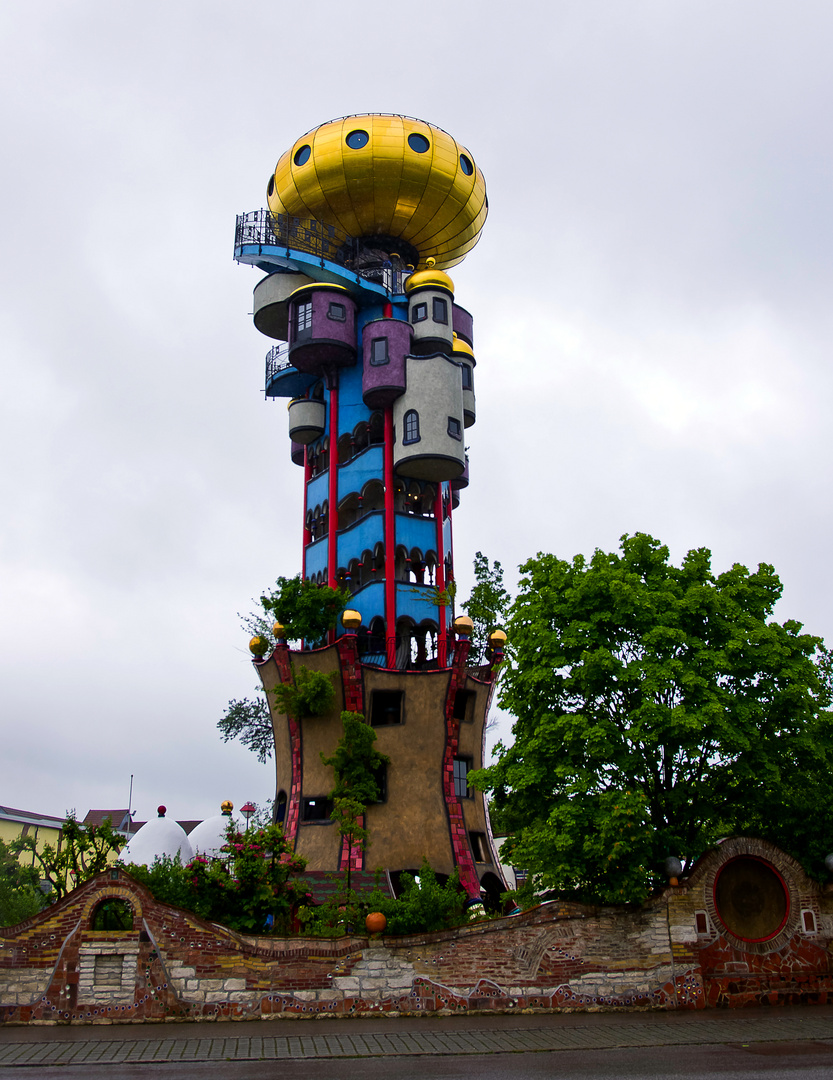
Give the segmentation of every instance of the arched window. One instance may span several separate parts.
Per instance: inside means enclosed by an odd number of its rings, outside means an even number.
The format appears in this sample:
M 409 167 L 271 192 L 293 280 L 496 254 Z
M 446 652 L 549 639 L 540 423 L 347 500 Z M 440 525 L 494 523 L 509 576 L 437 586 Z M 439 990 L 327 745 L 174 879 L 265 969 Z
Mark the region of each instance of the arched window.
M 404 417 L 404 425 L 403 444 L 407 444 L 414 443 L 420 440 L 419 425 L 419 416 L 417 410 L 409 410 Z
M 125 900 L 115 897 L 110 897 L 98 904 L 92 915 L 90 927 L 92 931 L 108 931 L 133 930 L 134 912 L 132 906 Z

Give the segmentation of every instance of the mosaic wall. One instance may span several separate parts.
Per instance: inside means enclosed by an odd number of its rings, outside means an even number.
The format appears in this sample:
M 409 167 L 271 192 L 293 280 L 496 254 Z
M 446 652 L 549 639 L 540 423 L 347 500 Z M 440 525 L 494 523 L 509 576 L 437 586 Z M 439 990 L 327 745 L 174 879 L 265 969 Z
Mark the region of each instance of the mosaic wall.
M 522 914 L 419 937 L 318 939 L 241 937 L 187 913 L 156 903 L 147 891 L 122 872 L 108 870 L 32 920 L 0 932 L 0 1022 L 74 1023 L 395 1013 L 587 1009 L 694 1009 L 833 1000 L 830 952 L 833 935 L 833 895 L 807 878 L 793 860 L 760 841 L 733 839 L 703 857 L 688 877 L 639 908 L 598 908 L 554 901 Z M 129 903 L 134 915 L 132 931 L 93 931 L 95 909 L 106 898 Z M 770 936 L 749 942 L 738 936 L 747 925 Z M 772 881 L 783 884 L 783 901 Z

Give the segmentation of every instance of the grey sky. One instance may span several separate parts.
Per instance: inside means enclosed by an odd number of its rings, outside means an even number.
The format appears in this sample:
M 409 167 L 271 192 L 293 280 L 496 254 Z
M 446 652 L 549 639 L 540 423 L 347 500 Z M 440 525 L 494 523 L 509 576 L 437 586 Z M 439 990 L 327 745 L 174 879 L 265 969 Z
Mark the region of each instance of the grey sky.
M 278 576 L 300 568 L 301 471 L 289 461 L 284 407 L 262 399 L 263 359 L 269 345 L 247 317 L 258 272 L 232 262 L 234 214 L 263 206 L 266 180 L 279 155 L 302 132 L 334 116 L 365 110 L 404 112 L 439 124 L 468 146 L 486 175 L 491 211 L 479 247 L 453 272 L 458 300 L 474 313 L 479 423 L 470 431 L 472 483 L 454 520 L 458 575 L 465 596 L 473 551 L 482 549 L 509 570 L 540 549 L 566 556 L 615 546 L 621 533 L 645 529 L 669 543 L 676 558 L 695 545 L 712 547 L 715 565 L 774 563 L 786 586 L 779 612 L 832 639 L 830 548 L 831 123 L 833 8 L 824 2 L 647 2 L 354 4 L 41 2 L 0 7 L 0 109 L 3 135 L 0 348 L 4 390 L 0 403 L 0 716 L 4 747 L 0 803 L 51 813 L 125 804 L 131 771 L 141 818 L 163 801 L 178 818 L 213 814 L 223 798 L 262 800 L 273 792 L 272 769 L 219 740 L 214 726 L 228 699 L 249 694 L 256 683 L 235 613 Z

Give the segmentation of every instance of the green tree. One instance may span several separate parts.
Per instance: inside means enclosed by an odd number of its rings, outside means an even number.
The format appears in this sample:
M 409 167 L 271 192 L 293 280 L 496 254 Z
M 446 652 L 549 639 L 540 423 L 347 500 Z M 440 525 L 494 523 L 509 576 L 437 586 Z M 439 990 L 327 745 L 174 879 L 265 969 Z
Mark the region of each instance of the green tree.
M 280 710 L 297 719 L 323 715 L 331 708 L 335 699 L 334 673 L 328 674 L 310 668 L 292 664 L 292 682 L 278 684 L 271 692 Z
M 321 641 L 330 629 L 335 626 L 338 616 L 351 600 L 349 591 L 342 588 L 336 589 L 305 580 L 299 575 L 291 578 L 278 577 L 275 588 L 261 596 L 260 602 L 265 615 L 283 624 L 287 640 L 304 640 L 306 644 L 311 645 Z
M 335 589 L 304 580 L 299 575 L 292 578 L 278 577 L 275 588 L 260 597 L 260 610 L 240 616 L 242 627 L 252 636 L 261 635 L 274 644 L 272 625 L 276 620 L 283 625 L 287 639 L 295 641 L 304 640 L 309 646 L 319 641 L 335 626 L 339 614 L 350 601 L 350 593 L 344 589 Z M 252 699 L 231 700 L 217 725 L 224 743 L 238 739 L 258 756 L 263 764 L 272 755 L 274 737 L 269 709 L 261 687 L 256 687 L 256 697 Z M 303 708 L 310 694 L 326 694 L 319 680 L 317 687 L 301 685 L 306 676 L 295 680 L 301 692 L 300 703 Z M 319 715 L 308 712 L 301 715 Z
M 783 587 L 771 566 L 761 564 L 753 574 L 739 564 L 715 576 L 708 549 L 691 550 L 678 568 L 670 564 L 668 549 L 646 534 L 622 537 L 620 553 L 595 552 L 589 562 L 579 555 L 571 563 L 543 553 L 526 563 L 508 626 L 511 667 L 505 673 L 499 702 L 515 716 L 513 746 L 497 745 L 498 762 L 470 776 L 476 787 L 493 793 L 494 805 L 512 833 L 503 852 L 535 874 L 538 885 L 605 902 L 643 899 L 668 855 L 678 855 L 687 865 L 724 835 L 751 831 L 773 840 L 819 875 L 824 854 L 833 848 L 833 828 L 812 808 L 826 805 L 833 791 L 830 658 L 820 638 L 801 633 L 801 623 L 770 620 Z
M 62 826 L 60 844 L 55 848 L 46 844 L 41 851 L 37 850 L 35 838 L 31 836 L 21 837 L 11 843 L 10 849 L 17 854 L 27 852 L 33 855 L 39 870 L 39 876 L 52 884 L 55 899 L 60 899 L 78 885 L 106 869 L 113 854 L 117 854 L 125 842 L 123 837 L 115 831 L 109 819 L 99 826 L 86 826 L 78 822 L 71 810 Z
M 321 753 L 323 764 L 334 767 L 335 784 L 331 794 L 333 801 L 332 817 L 338 824 L 340 834 L 347 839 L 351 846 L 358 845 L 364 849 L 368 841 L 368 830 L 359 824 L 369 805 L 378 801 L 382 794 L 380 780 L 390 758 L 375 749 L 376 733 L 360 713 L 345 711 L 341 713 L 343 734 L 330 758 Z M 350 887 L 350 870 L 348 865 L 346 878 L 348 891 Z
M 37 868 L 30 864 L 21 864 L 16 853 L 4 842 L 0 839 L 0 926 L 5 927 L 14 925 L 34 915 L 42 908 L 45 898 L 39 887 L 39 874 Z
M 473 623 L 471 654 L 471 663 L 481 661 L 487 653 L 489 635 L 496 629 L 504 629 L 508 613 L 511 598 L 503 583 L 503 571 L 500 561 L 495 561 L 490 565 L 489 559 L 478 550 L 474 559 L 474 571 L 476 582 L 467 601 L 461 606 Z
M 261 687 L 255 689 L 261 696 L 254 699 L 230 700 L 226 712 L 217 725 L 224 742 L 239 739 L 244 746 L 256 753 L 259 761 L 264 764 L 272 755 L 274 744 L 274 735 L 270 712 Z

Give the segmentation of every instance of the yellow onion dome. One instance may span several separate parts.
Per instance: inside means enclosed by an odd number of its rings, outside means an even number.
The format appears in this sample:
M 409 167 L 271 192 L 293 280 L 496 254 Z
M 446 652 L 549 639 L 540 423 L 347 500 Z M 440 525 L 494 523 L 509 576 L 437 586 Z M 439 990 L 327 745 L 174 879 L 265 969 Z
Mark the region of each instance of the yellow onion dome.
M 455 333 L 453 337 L 452 349 L 453 353 L 459 353 L 464 355 L 470 359 L 475 364 L 475 359 L 473 350 L 470 345 Z
M 327 122 L 303 135 L 282 155 L 267 185 L 268 208 L 274 213 L 336 226 L 349 236 L 374 245 L 422 269 L 432 257 L 440 268 L 458 264 L 477 242 L 488 211 L 485 181 L 470 152 L 439 127 L 413 118 L 375 113 L 354 115 Z
M 454 292 L 454 282 L 444 271 L 433 268 L 416 271 L 408 276 L 404 284 L 404 291 L 409 295 L 418 289 L 425 288 L 441 289 L 447 291 L 453 298 Z

